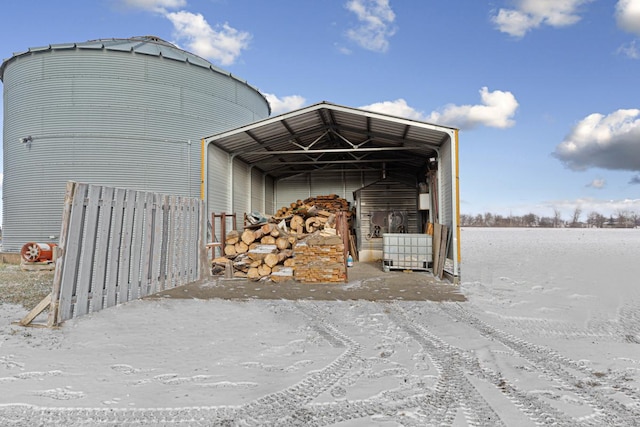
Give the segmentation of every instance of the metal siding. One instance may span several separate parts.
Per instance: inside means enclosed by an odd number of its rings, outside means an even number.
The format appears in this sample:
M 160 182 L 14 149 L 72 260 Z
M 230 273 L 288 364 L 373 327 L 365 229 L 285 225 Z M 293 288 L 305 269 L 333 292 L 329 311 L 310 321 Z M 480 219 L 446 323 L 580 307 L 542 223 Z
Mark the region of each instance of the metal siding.
M 229 162 L 227 153 L 212 145 L 208 145 L 207 156 L 208 168 L 206 176 L 207 182 L 207 192 L 208 210 L 206 214 L 210 216 L 211 212 L 222 213 L 231 213 L 229 203 L 230 198 L 229 193 Z
M 276 210 L 284 206 L 289 206 L 289 204 L 298 200 L 303 200 L 311 196 L 311 194 L 308 174 L 303 174 L 295 177 L 276 181 L 276 203 L 275 210 Z
M 247 164 L 234 158 L 232 167 L 233 169 L 233 189 L 232 193 L 233 201 L 233 213 L 236 213 L 237 228 L 242 230 L 244 214 L 250 212 L 250 203 L 249 199 L 250 185 L 250 169 Z
M 303 174 L 293 178 L 289 178 L 278 181 L 277 190 L 277 208 L 284 206 L 299 199 L 303 200 L 309 197 L 321 195 L 336 194 L 349 202 L 353 208 L 355 202 L 353 193 L 364 186 L 374 182 L 380 178 L 379 174 L 372 172 L 344 172 L 339 174 L 323 175 L 319 173 L 311 174 Z
M 250 210 L 259 212 L 266 213 L 265 208 L 265 201 L 264 192 L 265 186 L 264 177 L 261 171 L 255 169 L 251 169 L 251 180 L 250 184 L 251 192 L 251 203 Z
M 335 194 L 345 199 L 345 189 L 343 173 L 339 172 L 335 172 L 331 175 L 321 174 L 315 174 L 310 176 L 310 182 L 311 196 Z
M 386 211 L 395 210 L 406 211 L 408 215 L 408 233 L 419 233 L 417 222 L 417 191 L 415 187 L 408 184 L 391 180 L 382 180 L 358 190 L 358 228 L 356 232 L 360 249 L 382 251 L 383 247 L 382 234 L 380 234 L 380 238 L 367 238 L 370 231 L 370 214 L 377 211 Z
M 265 213 L 270 214 L 274 214 L 277 210 L 275 202 L 275 185 L 274 181 L 272 177 L 267 176 L 265 179 L 265 198 L 266 196 L 265 205 Z
M 3 250 L 18 251 L 27 240 L 48 240 L 51 235 L 58 236 L 66 180 L 71 180 L 187 196 L 199 195 L 200 188 L 200 157 L 199 142 L 202 137 L 234 128 L 268 116 L 268 106 L 261 94 L 236 79 L 200 66 L 156 56 L 101 49 L 41 50 L 13 58 L 5 64 L 3 76 L 4 116 Z M 19 143 L 18 138 L 33 136 L 32 144 Z

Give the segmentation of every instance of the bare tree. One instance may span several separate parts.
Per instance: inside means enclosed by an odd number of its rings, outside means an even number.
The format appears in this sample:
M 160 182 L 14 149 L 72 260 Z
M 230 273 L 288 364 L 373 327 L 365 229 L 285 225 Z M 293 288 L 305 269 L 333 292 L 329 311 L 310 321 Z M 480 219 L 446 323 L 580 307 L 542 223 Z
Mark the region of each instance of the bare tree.
M 629 217 L 629 212 L 621 209 L 617 211 L 616 224 L 617 227 L 625 228 L 628 227 Z
M 579 223 L 579 219 L 582 213 L 582 209 L 578 206 L 577 206 L 574 211 L 571 223 L 571 227 L 575 228 L 580 226 Z
M 554 208 L 553 227 L 555 228 L 559 228 L 562 221 L 561 216 L 561 212 L 559 209 L 555 208 Z

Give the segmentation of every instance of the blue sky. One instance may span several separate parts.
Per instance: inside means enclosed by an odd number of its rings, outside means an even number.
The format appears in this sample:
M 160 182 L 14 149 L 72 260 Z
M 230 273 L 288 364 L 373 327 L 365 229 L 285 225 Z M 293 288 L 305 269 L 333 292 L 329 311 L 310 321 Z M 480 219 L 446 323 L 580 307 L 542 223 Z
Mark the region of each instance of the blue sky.
M 460 128 L 461 212 L 474 215 L 485 213 L 552 216 L 559 209 L 566 220 L 578 206 L 585 216 L 594 210 L 608 216 L 623 212 L 640 214 L 640 0 L 329 0 L 83 0 L 49 1 L 3 0 L 0 51 L 3 60 L 30 47 L 96 39 L 154 35 L 201 56 L 248 82 L 268 97 L 275 115 L 322 101 L 369 109 Z

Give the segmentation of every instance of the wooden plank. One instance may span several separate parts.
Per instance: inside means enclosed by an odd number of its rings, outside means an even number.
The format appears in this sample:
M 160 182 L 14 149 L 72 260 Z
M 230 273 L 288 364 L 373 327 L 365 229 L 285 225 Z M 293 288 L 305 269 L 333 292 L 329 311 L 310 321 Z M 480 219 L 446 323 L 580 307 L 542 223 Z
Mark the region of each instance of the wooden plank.
M 439 256 L 440 252 L 439 248 L 440 248 L 441 241 L 442 225 L 436 222 L 434 225 L 434 231 L 432 244 L 433 248 L 432 247 L 433 257 L 433 271 L 434 275 L 438 276 Z
M 191 210 L 191 198 L 184 198 L 183 201 L 184 211 L 183 220 L 181 230 L 183 236 L 182 245 L 184 257 L 183 256 L 182 273 L 182 285 L 186 284 L 190 282 L 190 264 L 191 252 L 190 248 L 191 226 L 192 213 Z
M 144 221 L 146 197 L 146 192 L 137 192 L 133 228 L 133 237 L 131 251 L 131 265 L 130 288 L 130 293 L 129 300 L 134 300 L 140 298 L 141 274 L 141 257 L 144 228 Z
M 443 275 L 446 258 L 446 254 L 448 237 L 448 227 L 443 224 L 441 231 L 440 244 L 439 248 L 438 263 L 437 274 L 440 279 L 442 279 Z
M 73 299 L 75 295 L 83 231 L 84 209 L 85 198 L 88 190 L 88 185 L 79 183 L 75 187 L 71 210 L 69 226 L 68 238 L 64 255 L 64 268 L 60 293 L 58 315 L 58 323 L 72 318 L 74 309 L 73 304 Z
M 125 213 L 125 202 L 126 190 L 122 189 L 115 189 L 112 204 L 112 214 L 110 239 L 108 245 L 109 249 L 108 254 L 108 266 L 105 285 L 106 290 L 105 307 L 111 307 L 116 305 L 118 288 L 120 285 L 119 274 L 119 270 L 121 259 L 121 248 L 122 230 Z
M 177 197 L 176 202 L 177 215 L 176 222 L 176 250 L 175 254 L 176 274 L 176 286 L 181 286 L 185 283 L 184 278 L 184 261 L 185 257 L 184 248 L 184 218 L 185 214 L 184 209 L 185 200 L 181 197 Z
M 154 199 L 153 193 L 145 193 L 145 203 L 144 220 L 142 246 L 140 251 L 141 255 L 140 276 L 140 290 L 139 297 L 143 297 L 148 295 L 150 291 L 151 267 L 151 251 L 153 236 L 154 236 L 153 229 L 154 226 L 153 221 Z
M 112 187 L 102 187 L 101 203 L 99 206 L 99 228 L 96 237 L 95 265 L 93 274 L 92 297 L 92 311 L 102 310 L 106 305 L 106 283 L 107 267 L 110 260 L 108 256 L 109 251 L 111 228 L 114 188 Z
M 157 193 L 154 197 L 153 224 L 153 242 L 151 250 L 151 264 L 152 262 L 151 271 L 150 284 L 151 286 L 150 293 L 155 293 L 160 291 L 160 265 L 161 261 L 163 240 L 162 236 L 163 228 L 163 206 L 164 196 Z
M 82 249 L 80 252 L 80 260 L 78 276 L 76 286 L 76 291 L 75 316 L 85 315 L 89 312 L 90 298 L 92 290 L 92 281 L 94 264 L 96 237 L 97 233 L 100 196 L 102 188 L 96 185 L 89 185 L 87 205 L 85 212 L 84 223 L 85 234 L 83 238 Z M 98 296 L 100 309 L 102 308 L 102 293 Z
M 56 259 L 56 267 L 54 273 L 53 286 L 51 296 L 52 299 L 47 322 L 47 327 L 52 327 L 59 324 L 58 315 L 59 300 L 63 274 L 65 252 L 68 242 L 68 236 L 73 197 L 76 183 L 70 180 L 66 185 L 63 210 L 60 236 L 59 238 L 58 255 Z
M 167 247 L 167 277 L 165 285 L 166 289 L 170 289 L 175 287 L 176 279 L 175 281 L 176 271 L 175 261 L 176 241 L 176 224 L 177 222 L 176 217 L 178 213 L 176 206 L 177 201 L 175 196 L 170 196 L 168 209 L 169 215 Z
M 198 246 L 200 253 L 200 260 L 198 268 L 198 280 L 203 280 L 209 277 L 211 271 L 208 259 L 208 250 L 206 246 L 207 238 L 206 232 L 207 230 L 206 205 L 202 199 L 199 203 L 199 221 Z
M 197 202 L 194 198 L 190 198 L 190 236 L 188 244 L 190 254 L 189 261 L 189 281 L 192 282 L 197 280 L 197 276 L 199 259 L 198 243 L 199 243 L 198 235 L 199 225 L 198 221 L 199 213 L 199 206 Z
M 159 290 L 162 291 L 167 289 L 167 267 L 168 251 L 169 229 L 170 207 L 169 202 L 170 200 L 169 196 L 165 195 L 162 201 L 162 240 L 160 256 L 159 277 Z
M 133 225 L 137 192 L 132 190 L 126 190 L 123 224 L 122 230 L 121 256 L 118 277 L 118 290 L 115 303 L 119 304 L 130 300 L 131 249 L 133 237 Z
M 28 325 L 43 311 L 50 306 L 52 299 L 52 293 L 50 293 L 22 319 L 19 321 L 19 325 L 24 326 Z

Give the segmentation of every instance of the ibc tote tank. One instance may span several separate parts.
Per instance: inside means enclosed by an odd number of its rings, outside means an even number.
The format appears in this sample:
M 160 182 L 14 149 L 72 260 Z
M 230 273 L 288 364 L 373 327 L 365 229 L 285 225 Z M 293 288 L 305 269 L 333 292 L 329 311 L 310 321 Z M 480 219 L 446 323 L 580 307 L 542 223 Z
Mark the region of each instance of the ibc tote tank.
M 4 100 L 3 163 L 3 251 L 18 251 L 26 241 L 58 241 L 65 186 L 67 180 L 196 197 L 200 194 L 200 138 L 267 118 L 270 113 L 268 102 L 257 89 L 205 60 L 156 37 L 145 36 L 126 39 L 104 39 L 31 48 L 4 61 L 0 68 Z

